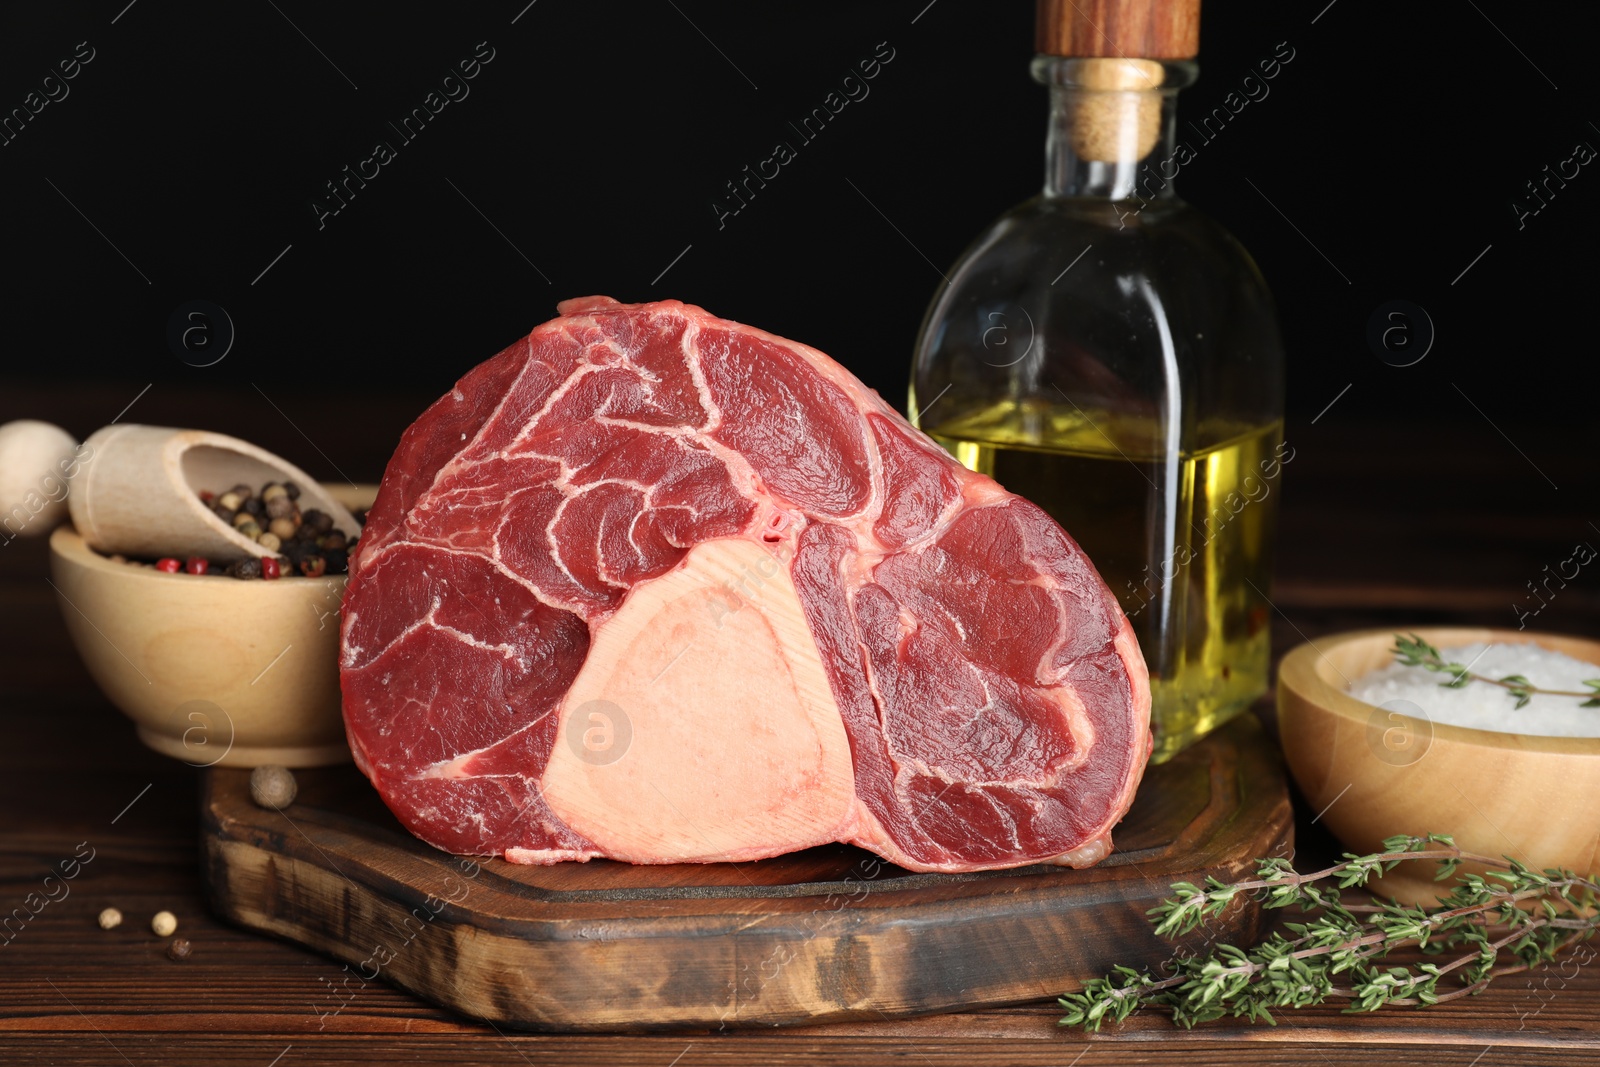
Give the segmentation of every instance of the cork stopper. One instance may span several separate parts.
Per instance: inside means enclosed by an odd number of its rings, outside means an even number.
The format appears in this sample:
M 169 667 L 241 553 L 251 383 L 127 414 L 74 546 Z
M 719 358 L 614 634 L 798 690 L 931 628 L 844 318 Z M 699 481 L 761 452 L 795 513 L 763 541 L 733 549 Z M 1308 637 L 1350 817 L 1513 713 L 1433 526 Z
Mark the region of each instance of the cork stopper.
M 1194 59 L 1199 50 L 1199 0 L 1038 0 L 1036 26 L 1036 50 L 1039 54 L 1078 58 L 1113 57 L 1164 60 Z
M 1150 154 L 1160 136 L 1162 125 L 1162 95 L 1158 90 L 1165 74 L 1161 63 L 1140 59 L 1092 59 L 1080 61 L 1074 79 L 1077 88 L 1070 97 L 1072 152 L 1081 159 L 1105 162 L 1135 162 Z

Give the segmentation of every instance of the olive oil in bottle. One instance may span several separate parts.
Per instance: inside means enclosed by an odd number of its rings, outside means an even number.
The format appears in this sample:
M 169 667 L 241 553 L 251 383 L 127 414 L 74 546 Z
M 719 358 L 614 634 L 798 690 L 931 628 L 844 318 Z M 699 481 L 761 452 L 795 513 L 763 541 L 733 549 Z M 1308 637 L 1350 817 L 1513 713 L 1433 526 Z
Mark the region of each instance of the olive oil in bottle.
M 1108 42 L 1068 0 L 1041 0 L 1035 76 L 1052 90 L 1044 192 L 1004 215 L 964 253 L 930 307 L 917 343 L 909 407 L 911 417 L 962 462 L 1043 507 L 1078 541 L 1124 606 L 1150 668 L 1156 761 L 1169 757 L 1243 709 L 1266 690 L 1269 665 L 1270 577 L 1282 467 L 1293 455 L 1282 439 L 1283 358 L 1270 296 L 1251 259 L 1226 231 L 1175 196 L 1172 179 L 1195 151 L 1175 138 L 1176 91 L 1195 79 L 1196 12 L 1183 13 L 1186 0 L 1108 0 L 1126 15 L 1100 28 L 1147 27 L 1148 34 Z
M 1173 478 L 1165 468 L 1169 457 L 1150 452 L 1151 429 L 1114 412 L 1090 416 L 1063 406 L 1030 411 L 1005 403 L 971 416 L 924 428 L 966 466 L 986 474 L 1047 510 L 1074 536 L 1118 598 L 1152 667 L 1152 699 L 1159 712 L 1155 759 L 1163 759 L 1241 710 L 1261 693 L 1269 662 L 1269 608 L 1264 594 L 1269 584 L 1276 509 L 1263 505 L 1277 490 L 1277 479 L 1288 452 L 1282 442 L 1281 423 L 1213 426 L 1197 450 L 1177 453 Z M 1149 517 L 1170 507 L 1175 521 L 1151 525 Z M 1169 501 L 1152 500 L 1163 483 L 1173 486 Z

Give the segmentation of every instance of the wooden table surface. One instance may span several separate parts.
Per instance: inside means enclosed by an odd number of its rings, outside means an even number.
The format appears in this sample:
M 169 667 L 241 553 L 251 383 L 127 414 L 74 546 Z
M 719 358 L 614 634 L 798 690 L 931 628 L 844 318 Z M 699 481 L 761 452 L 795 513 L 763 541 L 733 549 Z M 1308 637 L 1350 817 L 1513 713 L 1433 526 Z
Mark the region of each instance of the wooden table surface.
M 1021 1064 L 1103 1067 L 1173 1061 L 1191 1065 L 1280 1063 L 1477 1065 L 1600 1062 L 1600 963 L 1511 977 L 1482 995 L 1428 1011 L 1349 1016 L 1334 1008 L 1282 1013 L 1279 1027 L 1215 1023 L 1184 1033 L 1154 1014 L 1092 1036 L 1061 1030 L 1047 990 L 1036 1005 L 902 1021 L 778 1030 L 569 1036 L 504 1032 L 436 1009 L 378 981 L 332 995 L 345 974 L 328 958 L 229 927 L 207 914 L 199 893 L 197 771 L 146 751 L 81 671 L 46 581 L 44 544 L 21 539 L 0 546 L 0 912 L 18 907 L 59 860 L 94 850 L 65 897 L 48 905 L 0 949 L 0 1064 L 233 1065 L 264 1067 L 313 1063 L 574 1064 Z M 1525 586 L 1587 539 L 1600 545 L 1596 463 L 1562 446 L 1553 429 L 1504 427 L 1514 445 L 1486 424 L 1460 420 L 1436 426 L 1290 426 L 1296 456 L 1285 472 L 1274 638 L 1277 652 L 1336 629 L 1428 623 L 1515 626 L 1512 604 L 1531 605 Z M 356 479 L 375 479 L 391 443 L 424 398 L 375 398 L 358 435 L 343 412 L 310 401 L 290 413 L 331 458 L 324 463 L 295 428 L 256 397 L 165 391 L 140 400 L 142 422 L 201 425 L 243 434 L 325 476 L 332 462 Z M 23 416 L 51 418 L 83 437 L 126 403 L 125 390 L 106 388 L 67 395 L 18 388 L 0 396 L 0 421 Z M 1600 575 L 1585 572 L 1558 593 L 1529 628 L 1600 636 Z M 173 910 L 194 954 L 175 963 L 147 927 L 152 913 Z M 1300 806 L 1300 855 L 1334 850 Z M 127 915 L 121 928 L 102 932 L 94 917 L 110 904 Z

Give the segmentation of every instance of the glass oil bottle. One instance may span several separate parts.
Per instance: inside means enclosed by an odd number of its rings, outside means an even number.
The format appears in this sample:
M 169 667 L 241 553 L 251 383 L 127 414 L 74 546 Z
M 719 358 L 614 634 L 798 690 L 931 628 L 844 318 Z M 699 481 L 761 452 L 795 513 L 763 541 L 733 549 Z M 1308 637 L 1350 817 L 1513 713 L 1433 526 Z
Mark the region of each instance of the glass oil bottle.
M 916 345 L 909 402 L 910 417 L 965 464 L 1047 509 L 1083 547 L 1131 619 L 1151 672 L 1154 760 L 1165 760 L 1250 705 L 1267 688 L 1271 607 L 1268 597 L 1282 467 L 1294 455 L 1282 439 L 1283 355 L 1270 295 L 1250 256 L 1224 229 L 1175 196 L 1173 178 L 1197 153 L 1174 138 L 1176 92 L 1196 78 L 1197 4 L 1125 0 L 1092 28 L 1072 0 L 1042 0 L 1034 77 L 1051 89 L 1044 192 L 1002 216 L 963 253 L 929 308 Z

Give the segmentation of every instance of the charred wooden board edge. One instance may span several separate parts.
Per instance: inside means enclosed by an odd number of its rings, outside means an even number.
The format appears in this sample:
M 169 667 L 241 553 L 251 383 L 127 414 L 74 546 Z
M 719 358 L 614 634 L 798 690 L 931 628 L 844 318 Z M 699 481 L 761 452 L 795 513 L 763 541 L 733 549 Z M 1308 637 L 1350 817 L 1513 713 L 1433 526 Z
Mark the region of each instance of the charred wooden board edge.
M 1292 811 L 1276 754 L 1254 723 L 1236 723 L 1210 738 L 1212 800 L 1177 843 L 1148 862 L 1082 871 L 1024 869 L 987 876 L 910 876 L 881 884 L 842 880 L 792 886 L 784 897 L 751 893 L 641 896 L 637 891 L 543 894 L 485 868 L 474 876 L 453 858 L 388 834 L 362 834 L 358 819 L 295 819 L 257 809 L 220 810 L 208 780 L 202 828 L 206 890 L 213 910 L 244 927 L 295 941 L 347 962 L 352 985 L 381 978 L 465 1015 L 520 1028 L 566 1031 L 747 1027 L 866 1019 L 1038 1001 L 1068 990 L 1118 964 L 1155 966 L 1185 948 L 1155 939 L 1143 913 L 1166 896 L 1172 880 L 1235 879 L 1251 871 L 1256 855 L 1285 853 L 1293 839 Z M 1262 918 L 1258 906 L 1248 902 L 1188 943 L 1210 936 L 1236 940 L 1256 935 Z M 336 1001 L 320 988 L 307 990 L 313 1012 L 336 1010 Z

